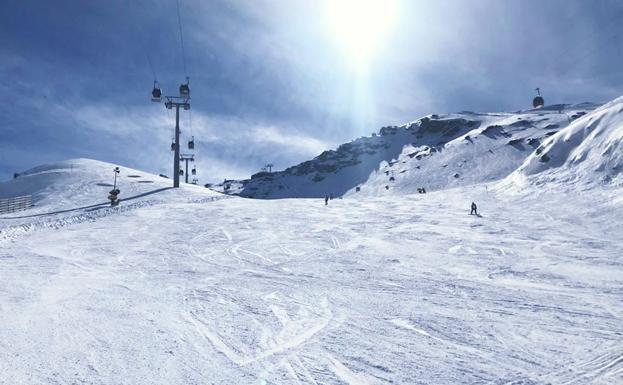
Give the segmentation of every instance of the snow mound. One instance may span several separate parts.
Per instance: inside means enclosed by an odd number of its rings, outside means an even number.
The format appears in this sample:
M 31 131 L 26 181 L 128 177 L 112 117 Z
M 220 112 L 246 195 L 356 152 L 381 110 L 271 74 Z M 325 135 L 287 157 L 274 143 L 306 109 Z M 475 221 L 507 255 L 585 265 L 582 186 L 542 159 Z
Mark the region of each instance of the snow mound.
M 620 97 L 575 121 L 570 125 L 549 138 L 530 155 L 525 161 L 509 178 L 513 182 L 520 185 L 530 182 L 540 184 L 553 182 L 586 185 L 602 184 L 617 185 L 623 185 L 623 118 L 623 97 Z
M 4 182 L 0 182 L 0 198 L 6 198 L 32 194 L 34 207 L 27 212 L 15 213 L 15 215 L 46 213 L 84 206 L 106 204 L 109 191 L 113 188 L 114 178 L 113 169 L 119 166 L 120 172 L 117 178 L 117 186 L 120 190 L 120 200 L 126 200 L 139 198 L 168 190 L 173 183 L 170 179 L 115 164 L 89 159 L 72 159 L 50 164 L 42 165 L 20 173 L 14 179 Z M 208 194 L 207 189 L 190 185 L 183 185 L 182 189 Z

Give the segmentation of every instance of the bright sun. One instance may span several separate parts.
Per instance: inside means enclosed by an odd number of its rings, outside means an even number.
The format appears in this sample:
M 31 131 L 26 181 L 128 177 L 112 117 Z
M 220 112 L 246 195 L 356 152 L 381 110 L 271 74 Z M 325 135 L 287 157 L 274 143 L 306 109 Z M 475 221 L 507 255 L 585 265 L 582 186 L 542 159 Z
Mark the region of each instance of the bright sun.
M 397 0 L 328 0 L 328 12 L 331 31 L 334 37 L 339 44 L 356 64 L 362 64 L 366 62 L 374 51 L 383 43 L 394 21 L 397 11 Z

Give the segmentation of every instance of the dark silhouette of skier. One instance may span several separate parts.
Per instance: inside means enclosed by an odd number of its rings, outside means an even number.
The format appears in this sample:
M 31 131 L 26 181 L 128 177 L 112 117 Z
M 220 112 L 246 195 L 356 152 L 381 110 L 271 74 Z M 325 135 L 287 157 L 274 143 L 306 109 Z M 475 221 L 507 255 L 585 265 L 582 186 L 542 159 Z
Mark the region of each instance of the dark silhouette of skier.
M 329 197 L 328 195 L 325 195 L 325 205 L 328 205 Z
M 471 208 L 470 215 L 478 215 L 477 210 L 477 206 L 473 201 L 471 204 Z

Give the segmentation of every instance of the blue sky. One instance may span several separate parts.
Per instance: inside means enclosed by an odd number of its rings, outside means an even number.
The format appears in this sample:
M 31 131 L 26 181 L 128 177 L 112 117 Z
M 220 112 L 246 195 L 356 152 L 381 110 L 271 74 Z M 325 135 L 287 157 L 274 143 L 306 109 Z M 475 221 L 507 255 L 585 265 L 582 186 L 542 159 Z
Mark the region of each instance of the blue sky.
M 0 179 L 42 163 L 77 157 L 93 158 L 169 175 L 173 156 L 169 150 L 174 116 L 160 104 L 150 103 L 149 94 L 155 75 L 166 93 L 174 93 L 187 74 L 191 78 L 192 118 L 187 111 L 181 117 L 184 138 L 195 135 L 200 183 L 248 176 L 270 161 L 280 170 L 385 125 L 402 124 L 427 114 L 466 110 L 498 111 L 528 108 L 536 86 L 542 87 L 547 103 L 605 101 L 623 94 L 622 2 L 618 0 L 582 1 L 560 0 L 443 0 L 439 1 L 387 0 L 392 14 L 378 9 L 369 28 L 361 29 L 358 43 L 365 45 L 366 55 L 355 55 L 344 39 L 350 25 L 361 18 L 360 3 L 346 0 L 347 7 L 336 16 L 334 0 L 225 0 L 203 1 L 179 0 L 185 50 L 186 74 L 180 44 L 176 1 L 2 1 L 0 23 Z

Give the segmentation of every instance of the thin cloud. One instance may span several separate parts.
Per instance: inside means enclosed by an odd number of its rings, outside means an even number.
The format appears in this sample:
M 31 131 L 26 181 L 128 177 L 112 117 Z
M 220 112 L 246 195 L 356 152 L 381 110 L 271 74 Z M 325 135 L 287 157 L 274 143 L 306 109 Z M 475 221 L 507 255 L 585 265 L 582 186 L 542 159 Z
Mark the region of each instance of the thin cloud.
M 267 162 L 273 163 L 278 167 L 284 168 L 317 155 L 334 144 L 307 134 L 302 130 L 285 125 L 281 127 L 246 121 L 237 117 L 211 116 L 196 111 L 191 117 L 186 111 L 181 111 L 180 124 L 182 133 L 181 142 L 183 152 L 187 141 L 193 136 L 196 142 L 196 166 L 204 175 L 202 180 L 211 182 L 229 178 L 244 178 L 257 171 Z M 73 121 L 75 125 L 92 137 L 108 138 L 102 141 L 95 141 L 96 147 L 87 148 L 94 153 L 106 154 L 92 157 L 113 162 L 123 162 L 126 158 L 132 163 L 128 165 L 157 173 L 170 174 L 171 153 L 169 149 L 174 128 L 173 112 L 167 112 L 162 105 L 130 109 L 121 109 L 108 104 L 94 104 L 71 109 L 58 105 L 50 110 L 56 117 L 56 121 Z M 82 143 L 83 148 L 90 145 L 86 143 Z

